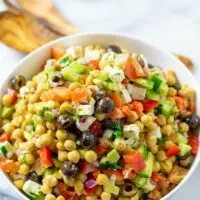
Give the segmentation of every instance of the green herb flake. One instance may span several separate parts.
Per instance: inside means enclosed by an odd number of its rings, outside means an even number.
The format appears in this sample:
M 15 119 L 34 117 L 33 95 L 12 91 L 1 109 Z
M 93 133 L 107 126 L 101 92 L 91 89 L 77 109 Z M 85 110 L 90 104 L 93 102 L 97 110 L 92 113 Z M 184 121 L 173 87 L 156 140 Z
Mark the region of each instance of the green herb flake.
M 61 67 L 62 68 L 63 68 L 67 67 L 70 63 L 70 61 L 68 56 L 64 56 L 59 62 L 59 63 Z
M 121 166 L 117 163 L 112 163 L 108 161 L 105 162 L 100 164 L 100 168 L 101 167 L 104 169 L 109 169 L 107 168 L 114 169 L 121 169 Z
M 168 138 L 164 137 L 159 138 L 157 139 L 159 143 L 160 142 L 164 142 L 168 141 Z
M 3 153 L 4 157 L 7 157 L 7 153 L 8 153 L 7 149 L 3 146 L 1 146 L 0 149 L 1 152 Z

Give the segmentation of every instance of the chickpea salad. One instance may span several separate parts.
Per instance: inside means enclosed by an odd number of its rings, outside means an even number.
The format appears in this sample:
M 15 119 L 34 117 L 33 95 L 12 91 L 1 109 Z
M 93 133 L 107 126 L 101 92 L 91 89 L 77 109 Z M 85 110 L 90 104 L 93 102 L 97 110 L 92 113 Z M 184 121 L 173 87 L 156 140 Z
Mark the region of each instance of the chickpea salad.
M 30 80 L 26 80 L 24 76 L 18 75 L 11 80 L 11 86 L 2 97 L 0 139 L 0 168 L 7 173 L 17 188 L 32 200 L 152 200 L 159 200 L 173 189 L 186 175 L 198 151 L 199 143 L 197 130 L 200 126 L 200 119 L 195 113 L 195 90 L 184 84 L 179 84 L 174 71 L 170 70 L 165 71 L 161 68 L 150 64 L 144 56 L 129 52 L 115 45 L 104 46 L 96 45 L 83 47 L 78 45 L 67 48 L 55 46 L 51 50 L 51 58 L 47 60 L 45 65 L 41 67 L 41 71 Z

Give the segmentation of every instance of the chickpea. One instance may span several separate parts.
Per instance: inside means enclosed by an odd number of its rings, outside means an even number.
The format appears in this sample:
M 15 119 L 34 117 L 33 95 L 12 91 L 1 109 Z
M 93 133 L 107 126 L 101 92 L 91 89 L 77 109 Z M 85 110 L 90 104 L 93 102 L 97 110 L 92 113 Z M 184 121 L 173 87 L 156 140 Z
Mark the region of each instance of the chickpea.
M 56 136 L 59 141 L 63 141 L 66 140 L 68 135 L 67 136 L 67 131 L 63 130 L 57 130 L 56 135 Z
M 155 172 L 159 172 L 160 170 L 160 163 L 158 161 L 154 161 L 153 170 Z
M 56 197 L 52 194 L 48 194 L 46 195 L 44 200 L 56 200 Z
M 157 116 L 156 121 L 160 126 L 164 126 L 166 123 L 166 117 L 165 116 L 160 114 L 160 115 Z
M 17 140 L 18 139 L 24 138 L 23 137 L 23 133 L 21 129 L 15 129 L 12 133 L 12 138 Z
M 52 145 L 54 141 L 53 140 L 53 139 L 50 135 L 46 134 L 44 134 L 39 137 L 37 142 L 39 143 L 37 144 L 40 148 L 41 147 L 48 145 Z
M 161 130 L 164 135 L 169 136 L 173 131 L 172 126 L 168 124 L 168 125 L 163 126 Z
M 108 177 L 104 174 L 99 174 L 97 177 L 96 181 L 98 185 L 103 185 L 108 181 Z
M 19 189 L 22 189 L 23 185 L 24 185 L 25 181 L 21 179 L 16 180 L 14 182 L 15 186 Z
M 168 140 L 166 141 L 165 141 L 163 146 L 165 150 L 167 150 L 171 148 L 174 144 L 172 141 Z
M 192 98 L 190 97 L 195 97 L 196 93 L 196 91 L 192 88 L 185 88 L 184 91 L 185 97 Z
M 18 173 L 24 175 L 28 175 L 30 171 L 30 167 L 26 164 L 22 164 L 19 168 L 19 169 Z
M 148 115 L 143 115 L 141 118 L 142 123 L 146 126 L 148 126 L 151 122 L 152 124 L 152 117 Z
M 76 150 L 72 150 L 74 151 L 69 152 L 67 158 L 68 156 L 69 161 L 73 162 L 74 163 L 78 163 L 80 159 L 80 153 Z
M 58 151 L 58 160 L 62 162 L 67 160 L 68 158 L 68 153 L 65 151 Z
M 143 133 L 144 128 L 144 124 L 140 121 L 136 121 L 135 123 L 139 128 L 141 133 L 142 131 Z
M 52 192 L 52 188 L 49 186 L 45 184 L 41 186 L 41 191 L 45 194 L 50 194 Z
M 64 197 L 60 195 L 60 196 L 57 197 L 56 200 L 65 200 L 65 198 Z
M 174 122 L 174 118 L 175 117 L 172 116 L 168 117 L 167 122 L 168 124 L 172 124 Z
M 120 138 L 116 138 L 114 141 L 114 148 L 119 151 L 124 151 L 126 148 L 126 143 L 124 139 Z
M 35 158 L 34 155 L 30 153 L 26 153 L 24 156 L 25 163 L 29 165 L 31 165 L 35 162 Z
M 32 114 L 36 113 L 35 112 L 35 109 L 34 105 L 29 103 L 27 107 L 28 107 L 28 112 Z
M 158 151 L 156 155 L 157 160 L 159 161 L 163 161 L 167 159 L 167 157 L 165 151 Z
M 172 86 L 176 84 L 176 79 L 175 74 L 170 73 L 166 73 L 166 76 L 165 77 L 168 85 L 171 86 Z
M 92 162 L 97 160 L 97 155 L 93 150 L 89 150 L 85 152 L 84 156 L 86 161 L 90 163 L 92 163 Z
M 138 118 L 138 116 L 136 112 L 135 111 L 131 111 L 131 112 L 130 116 L 127 117 L 127 121 L 130 123 L 134 123 Z
M 36 127 L 35 133 L 38 135 L 41 135 L 45 133 L 46 132 L 46 128 L 41 124 L 38 124 Z
M 60 150 L 64 151 L 65 149 L 65 147 L 63 141 L 58 141 L 56 144 L 57 149 Z
M 148 124 L 147 128 L 151 131 L 153 131 L 157 128 L 157 124 L 155 122 L 151 122 L 153 123 Z
M 35 103 L 39 100 L 39 96 L 37 94 L 34 94 L 30 95 L 29 99 L 29 103 Z
M 56 177 L 53 175 L 49 175 L 45 177 L 42 182 L 44 183 L 42 184 L 48 185 L 50 187 L 55 187 L 56 186 L 58 182 Z
M 73 108 L 71 104 L 67 102 L 64 102 L 60 107 L 60 112 L 63 113 L 67 111 L 68 112 L 72 112 L 73 110 Z
M 67 151 L 71 151 L 76 149 L 76 143 L 72 140 L 66 140 L 64 144 L 64 146 Z
M 169 87 L 168 90 L 168 94 L 167 95 L 171 97 L 173 97 L 177 95 L 177 90 L 175 88 L 171 87 Z
M 188 132 L 189 131 L 189 127 L 188 124 L 187 124 L 184 122 L 183 122 L 179 124 L 180 131 L 183 132 Z
M 10 95 L 6 94 L 3 96 L 2 102 L 4 106 L 10 106 L 12 102 L 12 97 Z

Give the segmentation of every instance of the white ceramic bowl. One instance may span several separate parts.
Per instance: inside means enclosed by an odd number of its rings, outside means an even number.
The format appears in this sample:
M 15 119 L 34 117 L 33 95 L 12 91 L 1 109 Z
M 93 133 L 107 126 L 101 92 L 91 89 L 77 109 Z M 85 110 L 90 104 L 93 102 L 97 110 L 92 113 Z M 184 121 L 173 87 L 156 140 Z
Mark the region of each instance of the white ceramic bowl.
M 114 44 L 127 49 L 131 52 L 135 52 L 140 54 L 144 54 L 148 61 L 154 65 L 158 65 L 165 69 L 170 68 L 174 70 L 178 78 L 181 83 L 185 83 L 197 90 L 197 102 L 200 102 L 200 89 L 197 83 L 192 75 L 189 71 L 181 62 L 168 52 L 143 41 L 134 37 L 130 36 L 126 36 L 119 34 L 103 34 L 80 34 L 72 36 L 59 39 L 49 43 L 41 47 L 28 55 L 23 59 L 17 65 L 11 74 L 7 78 L 6 76 L 0 89 L 1 96 L 5 91 L 5 87 L 6 89 L 9 85 L 9 80 L 16 75 L 22 74 L 28 79 L 30 78 L 38 72 L 39 72 L 40 68 L 50 56 L 50 50 L 52 46 L 58 45 L 63 45 L 66 47 L 79 44 L 80 45 L 101 44 L 103 45 Z M 199 151 L 188 173 L 182 182 L 174 189 L 164 197 L 163 196 L 162 200 L 166 200 L 176 193 L 176 191 L 180 190 L 183 185 L 189 178 L 197 166 L 200 159 L 200 151 Z M 16 191 L 16 197 L 21 200 L 28 200 L 13 184 L 7 176 L 4 173 L 3 176 L 6 176 L 6 179 L 11 190 Z M 200 105 L 197 103 L 197 114 L 200 115 Z

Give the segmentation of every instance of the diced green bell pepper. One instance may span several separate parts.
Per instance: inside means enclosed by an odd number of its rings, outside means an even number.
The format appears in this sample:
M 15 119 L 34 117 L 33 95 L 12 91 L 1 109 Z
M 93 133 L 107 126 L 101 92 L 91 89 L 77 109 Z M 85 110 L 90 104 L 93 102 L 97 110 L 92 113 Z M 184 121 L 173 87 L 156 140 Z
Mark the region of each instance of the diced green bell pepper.
M 67 67 L 63 69 L 62 69 L 61 73 L 63 77 L 66 81 L 78 82 L 80 78 L 80 75 L 72 69 L 68 67 Z
M 148 80 L 141 78 L 136 78 L 138 79 L 134 80 L 135 83 L 142 87 L 146 88 L 148 90 L 152 90 L 154 86 L 154 82 L 150 80 Z
M 161 97 L 159 94 L 154 91 L 147 91 L 146 93 L 146 97 L 147 99 L 160 101 Z
M 70 62 L 70 60 L 68 56 L 66 55 L 62 56 L 58 61 L 58 64 L 62 67 L 60 68 L 64 68 L 68 66 L 69 66 Z
M 76 72 L 76 73 L 81 74 L 87 71 L 87 67 L 86 66 L 76 62 L 74 62 L 70 64 L 69 67 L 71 69 Z

